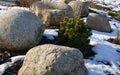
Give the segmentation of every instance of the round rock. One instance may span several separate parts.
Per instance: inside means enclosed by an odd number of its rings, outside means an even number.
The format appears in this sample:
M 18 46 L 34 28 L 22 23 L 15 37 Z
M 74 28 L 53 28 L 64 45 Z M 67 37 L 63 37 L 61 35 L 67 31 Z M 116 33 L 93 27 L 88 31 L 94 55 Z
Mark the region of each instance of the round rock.
M 111 32 L 112 30 L 108 20 L 107 19 L 104 15 L 102 15 L 94 13 L 90 13 L 87 19 L 87 22 L 90 28 L 91 27 L 93 29 L 98 30 L 96 31 L 107 32 Z
M 25 58 L 22 66 L 20 70 L 19 71 L 18 75 L 88 75 L 88 72 L 85 66 L 84 67 L 84 62 L 82 53 L 77 49 L 76 48 L 72 48 L 68 47 L 55 45 L 50 44 L 46 44 L 44 45 L 38 46 L 33 48 L 28 51 Z
M 89 12 L 86 2 L 78 1 L 72 1 L 67 5 L 70 5 L 72 8 L 74 12 L 74 16 L 79 16 L 84 17 L 88 16 Z
M 53 1 L 49 2 L 40 1 L 33 3 L 30 8 L 30 11 L 41 18 L 41 19 L 46 26 L 55 25 L 59 25 L 62 20 L 63 22 L 64 17 L 73 17 L 73 15 L 74 13 L 72 8 L 68 5 L 64 3 L 60 2 L 55 2 Z
M 28 49 L 37 45 L 40 41 L 42 37 L 43 33 L 45 29 L 45 27 L 39 18 L 39 17 L 36 16 L 30 12 L 24 10 L 18 9 L 20 10 L 16 9 L 13 9 L 9 10 L 5 12 L 0 14 L 0 49 L 7 50 L 15 51 L 18 50 L 23 50 Z

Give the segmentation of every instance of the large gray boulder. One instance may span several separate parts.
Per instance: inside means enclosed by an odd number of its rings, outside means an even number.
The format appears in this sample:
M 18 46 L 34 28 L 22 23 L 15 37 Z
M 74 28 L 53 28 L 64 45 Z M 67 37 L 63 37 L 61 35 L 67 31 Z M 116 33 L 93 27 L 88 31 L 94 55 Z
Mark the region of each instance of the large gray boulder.
M 84 17 L 88 16 L 89 12 L 88 8 L 86 4 L 86 2 L 78 1 L 72 1 L 69 3 L 67 4 L 70 5 L 72 8 L 74 12 L 74 16 L 79 16 Z
M 24 10 L 18 9 L 13 9 L 9 10 L 5 12 L 0 14 L 0 49 L 7 50 L 13 50 L 11 51 L 21 50 L 28 49 L 37 45 L 40 41 L 42 37 L 42 35 L 45 29 L 45 27 L 39 18 L 39 17 L 36 16 L 30 12 Z
M 60 2 L 55 2 L 53 1 L 49 2 L 40 1 L 33 3 L 31 7 L 30 6 L 30 11 L 41 18 L 41 19 L 46 26 L 53 25 L 59 25 L 62 20 L 63 22 L 63 20 L 65 16 L 69 17 L 73 17 L 73 13 L 74 15 L 73 10 L 73 9 L 68 5 L 64 3 Z
M 74 48 L 67 47 L 55 45 L 49 44 L 45 44 L 47 45 L 43 45 L 35 47 L 29 50 L 27 53 L 22 66 L 20 70 L 19 71 L 18 75 L 88 75 L 88 72 L 85 66 L 84 65 L 83 55 L 82 54 L 78 49 Z
M 90 28 L 91 27 L 93 29 L 103 32 L 111 32 L 112 29 L 111 28 L 109 22 L 105 16 L 103 15 L 98 14 L 94 13 L 90 13 L 87 19 L 87 22 Z

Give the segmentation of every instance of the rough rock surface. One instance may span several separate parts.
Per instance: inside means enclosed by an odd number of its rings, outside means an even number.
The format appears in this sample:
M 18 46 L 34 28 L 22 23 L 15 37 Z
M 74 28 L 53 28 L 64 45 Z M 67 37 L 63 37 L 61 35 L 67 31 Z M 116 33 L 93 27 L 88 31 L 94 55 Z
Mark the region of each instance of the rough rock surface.
M 42 37 L 42 35 L 45 29 L 45 27 L 42 22 L 39 18 L 39 17 L 36 16 L 30 12 L 24 10 L 12 9 L 10 10 L 9 10 L 5 12 L 0 14 L 0 49 L 7 50 L 13 50 L 11 51 L 21 50 L 28 49 L 37 45 L 40 41 Z
M 64 3 L 60 2 L 45 2 L 39 1 L 34 3 L 33 3 L 31 7 L 30 6 L 30 11 L 41 18 L 41 19 L 46 26 L 53 25 L 59 25 L 62 20 L 63 20 L 65 16 L 69 17 L 73 17 L 73 13 L 74 15 L 73 10 L 69 5 L 68 5 Z
M 88 8 L 86 4 L 86 2 L 76 1 L 72 1 L 67 5 L 70 5 L 72 8 L 74 12 L 74 16 L 79 16 L 84 17 L 88 16 L 89 12 Z
M 78 49 L 74 48 L 67 47 L 55 45 L 50 44 L 47 44 L 39 46 L 33 48 L 28 51 L 25 58 L 22 66 L 20 70 L 19 71 L 18 75 L 88 75 L 88 72 L 85 66 L 84 65 L 83 56 L 82 54 Z
M 93 29 L 104 32 L 111 32 L 111 28 L 109 22 L 105 16 L 103 15 L 98 14 L 94 13 L 90 13 L 87 19 L 87 22 L 89 26 Z

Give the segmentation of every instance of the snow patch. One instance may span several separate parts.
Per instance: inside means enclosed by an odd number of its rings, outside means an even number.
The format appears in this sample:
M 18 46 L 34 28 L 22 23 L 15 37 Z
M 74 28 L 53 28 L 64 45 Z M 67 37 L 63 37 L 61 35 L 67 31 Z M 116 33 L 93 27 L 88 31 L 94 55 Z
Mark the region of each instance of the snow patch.
M 58 36 L 58 31 L 57 33 L 58 29 L 46 29 L 44 32 L 43 36 L 45 36 L 50 40 L 54 40 L 54 37 L 57 36 Z
M 7 62 L 0 65 L 0 75 L 2 75 L 7 68 L 12 66 L 12 64 L 19 60 L 23 60 L 25 57 L 25 55 L 18 55 L 20 56 L 15 56 L 10 58 L 11 60 L 11 62 Z

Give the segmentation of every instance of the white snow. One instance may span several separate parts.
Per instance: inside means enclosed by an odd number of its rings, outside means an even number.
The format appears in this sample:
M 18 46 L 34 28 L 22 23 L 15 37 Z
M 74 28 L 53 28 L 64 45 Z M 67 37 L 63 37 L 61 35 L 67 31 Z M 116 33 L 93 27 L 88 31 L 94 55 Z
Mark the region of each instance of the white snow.
M 108 13 L 104 11 L 100 10 L 99 10 L 92 8 L 89 7 L 90 10 L 94 11 L 99 14 L 109 17 Z
M 10 58 L 11 60 L 11 62 L 7 62 L 0 65 L 0 75 L 2 75 L 4 72 L 6 68 L 7 70 L 7 68 L 12 66 L 12 64 L 19 60 L 23 60 L 25 57 L 25 55 L 18 55 L 20 56 L 15 56 Z
M 50 40 L 54 40 L 54 37 L 57 36 L 58 36 L 58 31 L 57 33 L 58 29 L 47 29 L 45 30 L 43 35 L 45 36 Z
M 118 29 L 120 29 L 120 21 L 114 20 L 116 19 L 111 19 L 109 15 L 106 12 L 91 8 L 90 9 L 95 11 L 101 14 L 107 15 L 105 16 L 109 18 L 107 19 L 110 19 L 109 23 L 110 23 L 112 30 L 112 32 L 110 33 L 101 32 L 94 30 L 92 30 L 93 35 L 90 38 L 90 44 L 95 46 L 91 49 L 96 53 L 94 57 L 90 57 L 89 59 L 84 59 L 85 63 L 85 67 L 86 66 L 88 70 L 90 75 L 109 75 L 107 74 L 112 75 L 120 75 L 120 45 L 114 44 L 107 41 L 106 40 L 110 38 L 115 38 L 115 37 L 117 33 Z M 19 60 L 23 60 L 25 56 L 26 55 L 18 55 L 20 56 L 11 57 L 12 62 L 7 62 L 0 65 L 0 75 L 2 75 L 4 73 L 5 69 L 11 66 L 12 66 L 13 63 Z M 54 40 L 54 37 L 58 36 L 58 29 L 46 29 L 44 33 L 44 37 L 45 35 L 48 39 L 53 40 Z M 104 0 L 107 5 L 105 6 L 114 7 L 112 8 L 116 10 L 116 9 L 120 10 L 120 4 L 119 6 L 120 0 L 118 0 L 118 2 L 113 1 L 109 0 Z M 13 8 L 14 9 L 21 9 L 26 10 L 30 11 L 29 10 L 28 8 L 16 7 L 14 7 L 0 6 L 0 13 L 2 13 L 6 10 Z M 101 4 L 104 2 L 99 2 L 99 4 Z
M 24 60 L 25 55 L 19 55 L 17 56 L 9 58 L 12 60 L 12 63 L 17 62 L 19 60 Z
M 109 42 L 105 41 L 110 38 L 114 38 L 116 36 L 117 28 L 115 28 L 111 23 L 112 29 L 113 27 L 113 32 L 111 33 L 100 32 L 98 31 L 92 30 L 93 36 L 92 34 L 90 44 L 93 44 L 94 45 L 93 50 L 96 54 L 95 57 L 94 56 L 92 60 L 88 59 L 85 59 L 85 64 L 87 68 L 89 71 L 90 75 L 105 75 L 109 74 L 120 75 L 120 67 L 117 66 L 120 66 L 120 53 L 117 52 L 117 50 L 120 50 L 120 45 L 113 44 Z M 111 65 L 104 65 L 108 63 Z
M 20 9 L 24 10 L 29 11 L 29 8 L 25 7 L 14 7 L 2 6 L 0 4 L 0 13 L 7 11 L 5 10 L 14 9 Z
M 120 45 L 113 44 L 109 42 L 105 41 L 110 38 L 115 38 L 116 34 L 118 29 L 115 27 L 114 26 L 111 21 L 111 26 L 113 30 L 111 33 L 100 32 L 98 31 L 92 30 L 93 35 L 91 36 L 90 41 L 91 39 L 90 44 L 94 45 L 93 50 L 96 54 L 95 57 L 94 56 L 92 60 L 88 59 L 85 59 L 85 64 L 89 71 L 90 75 L 105 75 L 109 74 L 120 75 L 120 53 L 117 52 L 118 49 L 120 52 Z M 108 63 L 111 65 L 104 65 Z M 120 24 L 119 25 L 120 27 Z
M 11 66 L 13 65 L 9 62 L 7 62 L 0 65 L 0 75 L 2 75 L 4 73 L 5 69 L 6 69 Z
M 120 9 L 120 0 L 95 0 L 99 3 L 97 4 L 100 5 L 107 7 L 112 7 L 114 9 L 112 10 L 119 11 Z
M 94 30 L 92 30 L 93 35 L 90 38 L 90 44 L 95 46 L 91 49 L 96 53 L 95 57 L 92 57 L 92 61 L 91 59 L 85 59 L 85 64 L 87 68 L 89 71 L 90 75 L 109 75 L 107 74 L 112 75 L 120 75 L 120 52 L 117 51 L 120 51 L 120 45 L 113 44 L 109 42 L 105 41 L 110 38 L 115 38 L 117 34 L 118 29 L 120 29 L 120 22 L 114 19 L 110 19 L 109 17 L 109 16 L 106 12 L 91 8 L 90 9 L 92 10 L 98 12 L 96 13 L 107 15 L 108 19 L 109 19 L 111 20 L 109 22 L 111 26 L 112 30 L 112 32 L 110 33 L 101 32 Z M 110 65 L 105 65 L 108 64 Z
M 108 75 L 109 74 L 109 75 L 120 75 L 120 71 L 119 71 L 119 68 L 116 66 L 113 67 L 113 66 L 105 65 L 104 63 L 102 63 L 102 61 L 101 62 L 98 62 L 93 60 L 89 60 L 89 59 L 85 60 L 85 65 L 87 67 L 88 70 L 90 75 Z M 112 62 L 111 62 L 112 63 Z M 113 64 L 112 65 L 113 65 Z

